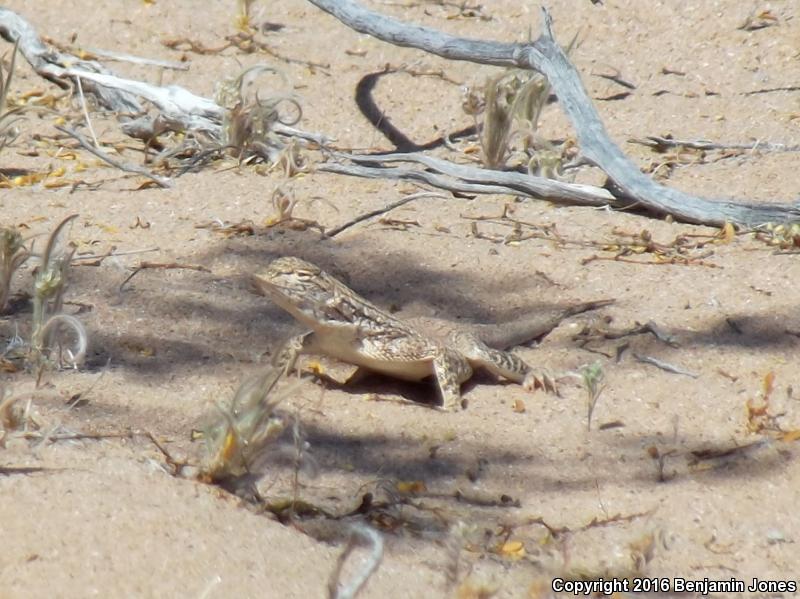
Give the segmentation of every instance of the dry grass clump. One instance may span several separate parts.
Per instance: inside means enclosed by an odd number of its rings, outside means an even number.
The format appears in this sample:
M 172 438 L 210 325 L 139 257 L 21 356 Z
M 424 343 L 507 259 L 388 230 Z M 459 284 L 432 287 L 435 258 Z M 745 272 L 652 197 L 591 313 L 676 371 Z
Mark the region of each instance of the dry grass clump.
M 15 229 L 7 227 L 0 227 L 0 315 L 8 311 L 11 292 L 11 280 L 16 270 L 29 258 L 30 254 L 24 245 L 24 241 L 20 233 Z
M 17 359 L 32 367 L 41 367 L 53 362 L 54 356 L 60 365 L 65 338 L 72 337 L 72 345 L 64 350 L 69 366 L 76 367 L 84 360 L 88 344 L 88 336 L 82 323 L 72 315 L 63 313 L 64 296 L 68 286 L 68 271 L 76 246 L 60 243 L 61 234 L 69 223 L 76 218 L 77 214 L 67 217 L 59 223 L 50 235 L 35 272 L 32 299 L 33 310 L 30 341 L 26 342 L 16 334 L 4 351 L 2 357 L 12 360 Z M 25 247 L 22 238 L 15 230 L 4 228 L 0 230 L 0 307 L 7 308 L 10 292 L 10 281 L 13 274 L 33 253 Z
M 267 449 L 278 438 L 288 425 L 288 418 L 276 410 L 278 406 L 291 390 L 284 390 L 280 393 L 273 393 L 282 374 L 282 370 L 270 368 L 263 373 L 246 379 L 240 386 L 229 406 L 217 405 L 215 415 L 205 427 L 203 436 L 206 444 L 204 461 L 201 467 L 201 477 L 209 482 L 236 487 L 241 482 L 252 482 L 261 470 L 268 453 Z
M 232 149 L 241 160 L 253 155 L 273 164 L 279 164 L 286 161 L 287 151 L 291 160 L 299 166 L 299 158 L 295 144 L 286 142 L 274 132 L 276 123 L 287 126 L 295 125 L 302 116 L 302 109 L 298 99 L 292 94 L 271 94 L 261 98 L 255 84 L 257 79 L 268 72 L 280 76 L 278 71 L 264 65 L 256 65 L 245 70 L 237 76 L 223 80 L 217 87 L 216 101 L 224 110 L 222 126 L 222 146 Z
M 19 41 L 17 41 L 12 52 L 8 72 L 4 78 L 2 63 L 0 63 L 0 151 L 17 137 L 18 133 L 14 125 L 20 118 L 18 114 L 23 110 L 23 106 L 8 110 L 8 94 L 10 90 L 14 69 L 18 46 Z

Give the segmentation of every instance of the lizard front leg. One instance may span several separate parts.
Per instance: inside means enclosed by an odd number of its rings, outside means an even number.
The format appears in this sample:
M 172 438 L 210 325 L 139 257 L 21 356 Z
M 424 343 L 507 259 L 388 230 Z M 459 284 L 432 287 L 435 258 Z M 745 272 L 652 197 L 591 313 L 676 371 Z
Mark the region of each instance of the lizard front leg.
M 434 357 L 433 362 L 434 375 L 442 397 L 442 409 L 449 411 L 454 411 L 462 408 L 460 388 L 461 384 L 472 376 L 473 371 L 468 361 L 458 352 L 445 348 L 441 348 Z
M 308 353 L 313 353 L 312 349 L 316 344 L 315 332 L 311 331 L 306 333 L 290 337 L 282 344 L 272 358 L 272 365 L 283 371 L 284 375 L 288 375 L 295 369 L 297 361 L 300 355 Z

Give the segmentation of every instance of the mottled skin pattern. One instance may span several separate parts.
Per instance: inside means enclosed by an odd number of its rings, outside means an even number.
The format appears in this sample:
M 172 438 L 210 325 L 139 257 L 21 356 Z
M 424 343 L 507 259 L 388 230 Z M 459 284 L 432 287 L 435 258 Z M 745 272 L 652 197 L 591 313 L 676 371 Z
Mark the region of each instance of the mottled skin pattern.
M 460 385 L 471 377 L 475 368 L 483 368 L 496 375 L 521 384 L 530 389 L 540 387 L 554 391 L 556 387 L 548 377 L 537 377 L 526 363 L 514 354 L 490 347 L 484 342 L 484 338 L 497 347 L 507 346 L 506 340 L 514 340 L 527 334 L 526 341 L 538 337 L 552 329 L 566 316 L 604 305 L 610 301 L 586 303 L 560 312 L 547 319 L 538 318 L 512 323 L 508 330 L 494 329 L 492 334 L 476 326 L 475 332 L 461 329 L 446 321 L 424 318 L 404 322 L 382 310 L 315 265 L 298 258 L 282 257 L 269 264 L 266 269 L 254 275 L 253 281 L 257 289 L 311 330 L 289 339 L 275 355 L 274 363 L 290 372 L 301 354 L 325 355 L 373 371 L 404 380 L 417 381 L 433 375 L 439 388 L 444 410 L 455 410 L 461 407 Z

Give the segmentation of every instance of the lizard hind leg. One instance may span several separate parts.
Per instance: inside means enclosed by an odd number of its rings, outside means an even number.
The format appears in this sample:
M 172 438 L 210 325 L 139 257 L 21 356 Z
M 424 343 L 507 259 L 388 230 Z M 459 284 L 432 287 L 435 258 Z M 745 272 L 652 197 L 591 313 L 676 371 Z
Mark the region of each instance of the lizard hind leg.
M 457 352 L 443 347 L 435 356 L 433 360 L 434 375 L 442 397 L 442 409 L 449 411 L 459 410 L 462 406 L 462 401 L 460 387 L 462 383 L 471 377 L 473 371 L 468 360 Z
M 536 374 L 530 366 L 514 353 L 493 349 L 482 342 L 477 336 L 467 333 L 459 333 L 457 338 L 453 340 L 459 350 L 469 361 L 474 368 L 483 368 L 496 376 L 507 379 L 522 385 L 526 390 L 531 391 L 538 388 L 557 393 L 555 381 L 547 374 Z

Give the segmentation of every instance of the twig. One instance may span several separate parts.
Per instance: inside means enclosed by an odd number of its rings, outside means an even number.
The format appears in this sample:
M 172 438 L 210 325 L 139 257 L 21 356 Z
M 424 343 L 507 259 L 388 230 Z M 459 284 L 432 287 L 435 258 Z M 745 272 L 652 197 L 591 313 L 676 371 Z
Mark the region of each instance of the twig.
M 76 77 L 75 79 L 81 102 L 82 109 L 88 129 L 89 129 L 95 148 L 99 148 L 100 146 L 92 124 L 89 116 L 86 102 L 80 78 Z
M 673 265 L 694 266 L 701 266 L 711 268 L 724 268 L 720 266 L 706 261 L 701 258 L 692 258 L 681 256 L 670 256 L 662 260 L 654 260 L 650 261 L 638 260 L 627 258 L 621 255 L 609 256 L 604 256 L 592 255 L 581 260 L 581 264 L 585 265 L 593 261 L 609 261 L 622 262 L 631 264 L 663 266 Z
M 328 599 L 353 599 L 378 567 L 383 557 L 383 539 L 380 533 L 365 524 L 357 524 L 353 526 L 351 535 L 347 545 L 338 559 L 335 567 L 329 579 L 328 586 Z M 339 586 L 339 580 L 343 567 L 347 559 L 360 543 L 369 545 L 370 551 L 368 558 L 348 584 Z
M 72 129 L 58 125 L 55 128 L 72 137 L 85 149 L 99 158 L 111 165 L 123 171 L 142 175 L 152 180 L 163 188 L 172 188 L 172 183 L 168 178 L 162 177 L 152 173 L 143 167 L 119 161 L 113 158 L 98 148 L 93 146 L 80 134 Z
M 800 86 L 789 85 L 791 86 L 785 86 L 770 88 L 766 88 L 743 92 L 743 95 L 752 95 L 769 93 L 785 91 L 800 91 Z
M 692 378 L 699 378 L 700 375 L 670 364 L 650 356 L 641 355 L 634 352 L 633 356 L 640 362 L 652 365 L 668 372 L 688 376 Z
M 154 66 L 176 70 L 189 70 L 189 65 L 184 63 L 159 59 L 152 59 L 140 57 L 133 55 L 89 47 L 84 49 L 93 55 L 111 60 L 137 64 Z
M 28 467 L 6 466 L 0 466 L 0 476 L 8 476 L 21 474 L 24 475 L 32 474 L 42 472 L 51 472 L 57 470 L 57 469 L 42 467 Z
M 112 250 L 104 254 L 92 254 L 80 255 L 72 258 L 71 264 L 74 266 L 99 266 L 106 258 L 154 252 L 159 251 L 160 247 L 155 247 L 138 250 L 121 251 L 119 252 Z
M 701 150 L 743 150 L 754 151 L 756 150 L 794 152 L 800 151 L 800 145 L 791 145 L 776 143 L 758 141 L 748 144 L 743 143 L 725 144 L 702 140 L 686 140 L 672 139 L 659 136 L 648 136 L 643 139 L 633 138 L 629 139 L 628 142 L 647 146 L 659 151 L 678 147 Z
M 448 196 L 434 192 L 418 192 L 404 197 L 381 208 L 365 213 L 354 218 L 341 225 L 326 232 L 326 236 L 330 238 L 334 237 L 345 230 L 359 223 L 379 215 L 384 214 L 396 208 L 406 204 L 414 200 L 426 197 L 431 197 L 447 199 Z
M 203 266 L 178 263 L 165 263 L 143 262 L 121 283 L 118 291 L 122 292 L 125 285 L 136 275 L 143 270 L 150 269 L 183 269 L 211 273 L 210 269 Z
M 656 339 L 674 348 L 681 347 L 676 337 L 664 331 L 661 327 L 651 320 L 644 324 L 637 323 L 633 328 L 621 330 L 600 330 L 597 334 L 593 334 L 592 337 L 610 340 L 620 339 L 631 336 L 649 333 L 653 334 Z M 581 334 L 575 338 L 580 338 Z
M 164 446 L 161 442 L 158 441 L 153 433 L 149 431 L 135 432 L 134 435 L 143 436 L 150 440 L 153 444 L 162 454 L 167 464 L 173 468 L 172 475 L 178 476 L 183 468 L 186 464 L 184 461 L 176 460 Z
M 186 465 L 184 461 L 176 460 L 156 437 L 151 431 L 139 431 L 130 430 L 126 431 L 102 433 L 86 432 L 54 434 L 48 434 L 43 436 L 39 443 L 78 440 L 132 439 L 138 437 L 143 437 L 149 440 L 163 455 L 168 465 L 173 467 L 175 475 L 179 474 L 181 469 Z M 35 435 L 31 433 L 27 433 L 26 438 Z

